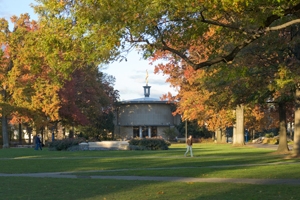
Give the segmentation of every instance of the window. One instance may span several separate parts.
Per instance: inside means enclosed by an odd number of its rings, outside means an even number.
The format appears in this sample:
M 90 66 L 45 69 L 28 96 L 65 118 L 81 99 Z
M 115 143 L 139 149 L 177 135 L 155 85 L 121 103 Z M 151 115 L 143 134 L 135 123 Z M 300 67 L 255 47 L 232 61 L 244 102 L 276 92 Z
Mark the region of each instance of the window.
M 133 129 L 133 138 L 139 137 L 139 127 L 138 126 L 134 126 Z
M 133 138 L 140 137 L 139 128 L 139 126 L 134 126 L 133 129 Z M 145 138 L 149 136 L 148 131 L 148 126 L 144 126 L 140 128 L 142 128 L 142 137 Z M 151 131 L 151 137 L 157 137 L 157 127 L 150 127 Z
M 151 127 L 151 137 L 157 137 L 157 127 Z
M 148 127 L 147 126 L 143 126 L 142 129 L 142 137 L 144 138 L 148 137 Z

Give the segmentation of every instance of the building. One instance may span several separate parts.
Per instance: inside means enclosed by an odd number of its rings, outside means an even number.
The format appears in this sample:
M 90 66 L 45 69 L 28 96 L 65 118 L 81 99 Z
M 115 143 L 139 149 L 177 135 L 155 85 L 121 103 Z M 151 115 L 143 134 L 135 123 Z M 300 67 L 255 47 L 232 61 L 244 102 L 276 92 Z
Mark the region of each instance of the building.
M 116 138 L 123 139 L 128 139 L 137 137 L 142 138 L 161 137 L 167 139 L 164 134 L 164 130 L 173 128 L 180 123 L 181 118 L 179 115 L 173 116 L 172 112 L 175 111 L 175 104 L 155 98 L 150 98 L 150 87 L 146 81 L 146 86 L 144 86 L 144 98 L 140 98 L 136 99 L 121 101 L 117 103 L 117 107 L 115 111 L 115 129 L 114 133 Z

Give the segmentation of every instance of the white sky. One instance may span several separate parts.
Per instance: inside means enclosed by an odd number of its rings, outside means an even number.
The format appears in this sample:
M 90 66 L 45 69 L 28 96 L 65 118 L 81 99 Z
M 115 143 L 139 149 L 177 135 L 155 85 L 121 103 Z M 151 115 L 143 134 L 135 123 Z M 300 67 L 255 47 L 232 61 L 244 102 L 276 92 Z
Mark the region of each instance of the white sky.
M 148 70 L 149 77 L 148 78 L 148 85 L 151 86 L 150 97 L 154 98 L 158 98 L 167 92 L 171 92 L 172 94 L 176 94 L 173 88 L 169 87 L 169 84 L 165 83 L 166 77 L 160 74 L 154 74 L 154 65 L 149 65 L 149 61 L 142 59 L 141 55 L 139 55 L 135 52 L 131 52 L 127 57 L 127 61 L 117 62 L 111 64 L 105 67 L 104 72 L 115 77 L 116 79 L 114 88 L 120 92 L 120 96 L 121 100 L 126 100 L 131 99 L 140 98 L 144 96 L 144 91 L 143 86 L 146 85 L 146 70 Z M 13 15 L 18 16 L 23 13 L 29 13 L 32 19 L 37 19 L 37 14 L 36 16 L 34 12 L 30 5 L 31 3 L 35 4 L 35 0 L 0 0 L 0 17 L 8 19 Z

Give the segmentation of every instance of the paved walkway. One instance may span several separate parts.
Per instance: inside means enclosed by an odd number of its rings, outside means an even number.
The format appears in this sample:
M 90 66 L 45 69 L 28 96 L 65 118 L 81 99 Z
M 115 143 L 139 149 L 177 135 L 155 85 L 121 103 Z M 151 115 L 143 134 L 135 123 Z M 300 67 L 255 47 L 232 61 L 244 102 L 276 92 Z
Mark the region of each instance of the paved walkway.
M 184 182 L 198 182 L 221 183 L 239 183 L 250 184 L 273 185 L 300 185 L 300 179 L 255 179 L 223 178 L 202 178 L 180 177 L 172 177 L 138 176 L 104 176 L 96 175 L 92 176 L 76 175 L 70 174 L 68 173 L 57 172 L 53 173 L 40 173 L 18 174 L 6 174 L 0 173 L 0 176 L 5 177 L 25 177 L 48 178 L 55 178 L 88 179 L 106 179 L 123 180 L 127 180 L 131 181 L 135 180 L 142 181 L 163 181 Z

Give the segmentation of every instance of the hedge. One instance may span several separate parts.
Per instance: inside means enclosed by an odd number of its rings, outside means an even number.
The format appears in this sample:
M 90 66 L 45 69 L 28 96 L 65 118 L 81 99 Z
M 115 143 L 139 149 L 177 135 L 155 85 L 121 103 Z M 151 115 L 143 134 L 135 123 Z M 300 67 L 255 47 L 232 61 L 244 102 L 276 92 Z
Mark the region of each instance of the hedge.
M 131 139 L 129 142 L 129 146 L 130 150 L 168 150 L 168 146 L 172 145 L 170 144 L 172 143 L 165 141 L 167 140 L 162 139 L 152 138 L 145 138 L 139 139 L 141 138 L 134 138 L 136 139 Z

